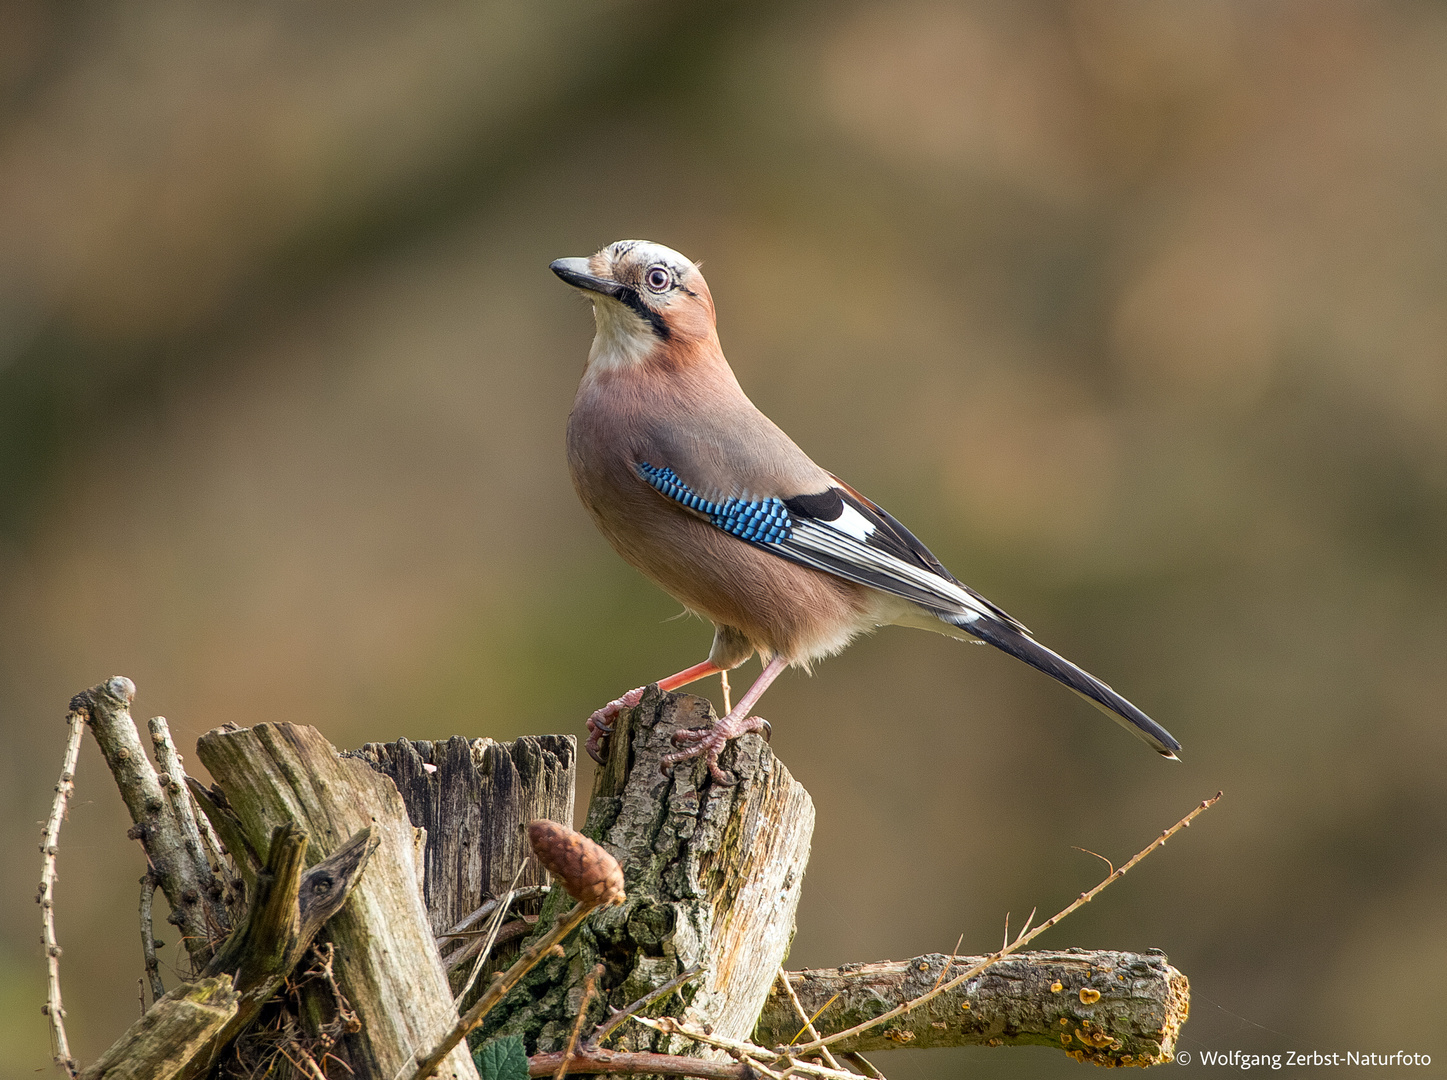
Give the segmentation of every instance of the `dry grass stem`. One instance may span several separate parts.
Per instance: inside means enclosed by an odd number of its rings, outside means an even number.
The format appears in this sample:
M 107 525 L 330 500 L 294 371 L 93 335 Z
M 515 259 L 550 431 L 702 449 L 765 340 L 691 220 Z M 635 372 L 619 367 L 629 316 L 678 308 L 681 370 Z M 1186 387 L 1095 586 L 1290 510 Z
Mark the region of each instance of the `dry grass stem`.
M 49 1019 L 53 1042 L 54 1062 L 73 1077 L 77 1074 L 77 1063 L 71 1056 L 64 1024 L 64 1009 L 60 990 L 59 961 L 62 951 L 57 941 L 54 919 L 54 890 L 59 831 L 66 816 L 68 800 L 74 789 L 74 779 L 85 722 L 85 713 L 73 704 L 67 718 L 69 729 L 60 777 L 57 783 L 49 817 L 44 828 L 41 849 L 43 855 L 42 876 L 36 901 L 42 908 L 42 937 L 47 959 L 47 999 L 43 1010 Z
M 776 975 L 797 1015 L 805 1023 L 799 1035 L 807 1033 L 811 1039 L 818 1039 L 819 1035 L 814 1026 L 814 1018 L 807 1015 L 788 978 L 788 974 L 781 966 Z M 835 1069 L 840 1069 L 839 1064 L 827 1048 L 821 1048 L 821 1055 L 828 1066 Z M 835 999 L 831 998 L 824 1007 L 826 1008 Z M 822 1007 L 815 1016 L 822 1014 Z
M 493 897 L 459 921 L 452 929 L 435 937 L 438 943 L 461 937 L 470 937 L 486 934 L 486 930 L 471 930 L 473 926 L 494 912 L 501 900 Z M 546 897 L 552 888 L 548 885 L 535 885 L 513 890 L 512 898 L 514 902 Z
M 1004 957 L 1016 951 L 1078 909 L 1127 872 L 1181 829 L 1187 827 L 1194 818 L 1212 806 L 1223 796 L 1219 791 L 1214 797 L 1204 800 L 1177 823 L 1164 831 L 1120 868 L 1114 871 L 1089 891 L 1081 893 L 1076 900 L 1029 933 L 1023 932 L 997 952 L 989 956 L 960 975 L 924 994 L 859 1025 L 804 1044 L 792 1045 L 788 1048 L 797 1053 L 806 1053 L 851 1038 L 908 1012 L 984 971 Z
M 498 934 L 510 905 L 515 897 L 517 884 L 527 863 L 526 859 L 520 861 L 508 891 L 498 903 L 488 927 L 487 934 L 462 990 L 456 996 L 455 1001 L 461 1003 L 472 989 L 481 970 L 497 941 Z

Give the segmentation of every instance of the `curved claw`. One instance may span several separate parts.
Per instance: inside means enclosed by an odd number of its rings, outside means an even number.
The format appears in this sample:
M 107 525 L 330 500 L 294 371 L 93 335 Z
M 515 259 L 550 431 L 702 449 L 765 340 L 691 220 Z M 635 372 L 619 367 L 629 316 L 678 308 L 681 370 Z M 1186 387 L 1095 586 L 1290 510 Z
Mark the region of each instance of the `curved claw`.
M 752 717 L 750 721 L 756 721 L 760 726 L 760 730 L 765 742 L 771 744 L 772 727 L 770 723 L 765 719 L 761 717 Z
M 589 737 L 585 744 L 585 749 L 591 758 L 600 765 L 607 763 L 606 753 L 610 737 L 614 730 L 614 721 L 625 711 L 635 707 L 640 701 L 645 688 L 640 687 L 633 690 L 593 712 L 586 722 Z
M 749 732 L 762 732 L 767 742 L 771 734 L 771 725 L 761 717 L 753 716 L 741 721 L 728 716 L 711 727 L 684 729 L 674 732 L 671 738 L 675 745 L 693 743 L 690 747 L 664 755 L 659 764 L 664 775 L 669 775 L 671 768 L 682 762 L 705 755 L 710 775 L 716 784 L 728 787 L 738 784 L 738 778 L 718 765 L 719 755 L 731 740 Z

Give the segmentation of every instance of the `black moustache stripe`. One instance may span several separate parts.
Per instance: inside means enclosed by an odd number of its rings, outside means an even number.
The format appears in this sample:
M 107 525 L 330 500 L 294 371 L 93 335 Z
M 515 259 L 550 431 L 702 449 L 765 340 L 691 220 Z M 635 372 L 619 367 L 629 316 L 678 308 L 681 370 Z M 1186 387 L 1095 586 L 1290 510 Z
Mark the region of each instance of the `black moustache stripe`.
M 650 326 L 654 334 L 662 341 L 670 341 L 671 334 L 662 316 L 650 308 L 642 299 L 637 290 L 626 286 L 621 286 L 615 297 L 632 310 Z

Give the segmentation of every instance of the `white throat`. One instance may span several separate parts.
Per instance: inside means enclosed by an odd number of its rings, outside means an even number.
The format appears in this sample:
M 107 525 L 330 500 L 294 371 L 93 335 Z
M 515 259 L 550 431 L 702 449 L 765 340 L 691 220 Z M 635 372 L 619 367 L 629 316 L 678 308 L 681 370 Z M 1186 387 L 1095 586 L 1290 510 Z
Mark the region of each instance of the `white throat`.
M 660 343 L 650 327 L 642 318 L 622 304 L 608 297 L 598 297 L 593 300 L 596 331 L 590 350 L 588 363 L 590 370 L 604 371 L 621 369 L 641 364 Z

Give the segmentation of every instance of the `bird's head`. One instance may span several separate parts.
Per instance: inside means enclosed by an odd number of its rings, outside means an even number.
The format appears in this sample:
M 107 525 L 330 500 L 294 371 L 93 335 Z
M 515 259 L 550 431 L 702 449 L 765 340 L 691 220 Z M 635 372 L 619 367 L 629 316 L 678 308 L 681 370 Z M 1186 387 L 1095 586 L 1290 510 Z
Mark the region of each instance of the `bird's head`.
M 695 264 L 672 249 L 648 241 L 616 241 L 590 257 L 564 258 L 553 261 L 549 267 L 566 283 L 591 294 L 597 331 L 589 357 L 589 366 L 606 369 L 633 366 L 658 357 L 671 356 L 680 359 L 701 345 L 716 343 L 714 305 L 707 285 Z

